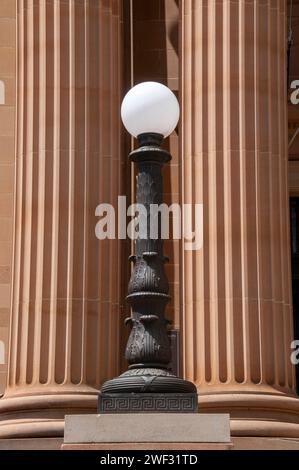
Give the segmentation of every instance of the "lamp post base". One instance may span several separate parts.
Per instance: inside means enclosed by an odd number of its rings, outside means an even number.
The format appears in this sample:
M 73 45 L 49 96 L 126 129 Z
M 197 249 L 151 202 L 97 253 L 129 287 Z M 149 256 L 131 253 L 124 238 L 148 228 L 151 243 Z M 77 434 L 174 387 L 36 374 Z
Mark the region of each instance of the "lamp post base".
M 99 413 L 159 412 L 180 412 L 184 413 L 191 412 L 195 413 L 198 411 L 197 390 L 194 384 L 190 382 L 175 376 L 165 369 L 151 368 L 134 368 L 127 371 L 120 376 L 104 383 L 101 390 L 99 398 Z

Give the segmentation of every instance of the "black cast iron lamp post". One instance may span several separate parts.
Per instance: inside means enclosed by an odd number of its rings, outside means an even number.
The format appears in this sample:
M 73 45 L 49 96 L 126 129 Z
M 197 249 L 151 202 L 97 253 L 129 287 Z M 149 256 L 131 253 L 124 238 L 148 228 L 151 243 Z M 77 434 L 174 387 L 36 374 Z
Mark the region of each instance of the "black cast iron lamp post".
M 144 235 L 135 241 L 135 254 L 130 257 L 134 265 L 129 285 L 127 298 L 132 310 L 131 317 L 125 321 L 132 327 L 126 350 L 126 356 L 129 366 L 127 371 L 118 377 L 103 383 L 99 400 L 99 412 L 197 412 L 197 393 L 194 384 L 173 375 L 168 368 L 171 358 L 170 342 L 167 333 L 167 326 L 169 322 L 164 315 L 165 308 L 170 299 L 168 282 L 164 267 L 167 260 L 163 253 L 163 241 L 161 237 L 161 222 L 158 218 L 158 237 L 151 238 L 150 222 L 151 205 L 162 205 L 163 183 L 161 170 L 163 165 L 171 160 L 171 155 L 161 147 L 164 138 L 171 134 L 178 123 L 180 111 L 178 101 L 170 89 L 160 83 L 152 82 L 144 82 L 133 87 L 127 94 L 122 103 L 121 114 L 124 125 L 130 134 L 138 139 L 139 148 L 130 153 L 130 159 L 137 164 L 137 183 L 136 202 L 143 205 L 146 210 L 146 218 L 147 222 Z M 140 217 L 139 224 L 144 223 Z

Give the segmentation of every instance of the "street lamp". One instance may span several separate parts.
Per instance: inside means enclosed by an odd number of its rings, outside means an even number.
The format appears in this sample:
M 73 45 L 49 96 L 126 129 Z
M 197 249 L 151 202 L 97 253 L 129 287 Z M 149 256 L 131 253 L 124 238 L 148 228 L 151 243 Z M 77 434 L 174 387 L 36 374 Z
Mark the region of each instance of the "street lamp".
M 158 218 L 158 237 L 151 237 L 150 223 L 151 205 L 162 205 L 163 183 L 161 171 L 163 164 L 171 160 L 171 155 L 161 147 L 164 138 L 171 134 L 178 123 L 180 111 L 178 101 L 170 89 L 160 83 L 152 82 L 144 82 L 133 87 L 124 98 L 121 109 L 121 115 L 124 125 L 130 134 L 138 139 L 139 148 L 131 152 L 129 159 L 137 164 L 137 190 L 136 194 L 137 204 L 142 204 L 146 212 L 146 221 L 145 236 L 138 238 L 135 243 L 135 253 L 130 258 L 134 265 L 129 285 L 127 298 L 132 310 L 131 317 L 125 320 L 132 327 L 126 350 L 126 356 L 129 366 L 127 371 L 118 377 L 104 383 L 99 396 L 99 413 L 144 412 L 197 412 L 197 395 L 195 385 L 172 374 L 168 367 L 171 359 L 170 343 L 167 333 L 167 326 L 169 322 L 164 315 L 165 308 L 170 299 L 168 282 L 163 265 L 169 260 L 163 255 L 163 241 L 161 235 L 161 220 Z M 139 224 L 143 223 L 141 218 Z

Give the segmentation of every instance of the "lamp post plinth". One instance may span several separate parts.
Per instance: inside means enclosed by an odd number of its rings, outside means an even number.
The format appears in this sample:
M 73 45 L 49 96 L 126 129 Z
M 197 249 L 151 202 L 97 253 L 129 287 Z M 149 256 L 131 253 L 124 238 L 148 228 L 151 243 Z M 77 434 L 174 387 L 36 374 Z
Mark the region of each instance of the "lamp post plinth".
M 142 412 L 197 412 L 197 392 L 194 384 L 172 374 L 168 367 L 171 359 L 170 343 L 167 333 L 167 327 L 170 322 L 164 316 L 165 308 L 170 299 L 168 282 L 164 266 L 168 260 L 163 253 L 163 240 L 161 236 L 161 219 L 157 219 L 157 236 L 153 237 L 151 231 L 152 217 L 151 207 L 162 204 L 163 187 L 162 166 L 171 159 L 170 154 L 160 146 L 163 141 L 163 136 L 156 133 L 145 133 L 138 136 L 140 147 L 130 154 L 130 158 L 137 166 L 137 185 L 136 202 L 143 205 L 146 210 L 146 217 L 143 237 L 136 240 L 135 253 L 130 258 L 134 266 L 129 284 L 127 300 L 131 306 L 132 314 L 125 322 L 132 327 L 126 349 L 126 358 L 129 365 L 128 370 L 118 377 L 104 383 L 101 390 L 99 400 L 99 413 Z

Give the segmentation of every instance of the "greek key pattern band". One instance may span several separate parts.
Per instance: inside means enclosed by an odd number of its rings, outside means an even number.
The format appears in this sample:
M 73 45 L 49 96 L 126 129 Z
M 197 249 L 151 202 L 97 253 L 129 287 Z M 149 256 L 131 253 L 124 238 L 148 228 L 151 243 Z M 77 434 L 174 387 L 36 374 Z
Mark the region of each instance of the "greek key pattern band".
M 153 393 L 131 394 L 104 394 L 99 395 L 99 413 L 132 413 L 136 412 L 147 413 L 145 412 L 152 413 L 158 412 L 165 413 L 193 413 L 198 411 L 197 394 L 193 393 L 185 393 L 181 394 L 171 393 L 165 394 Z

